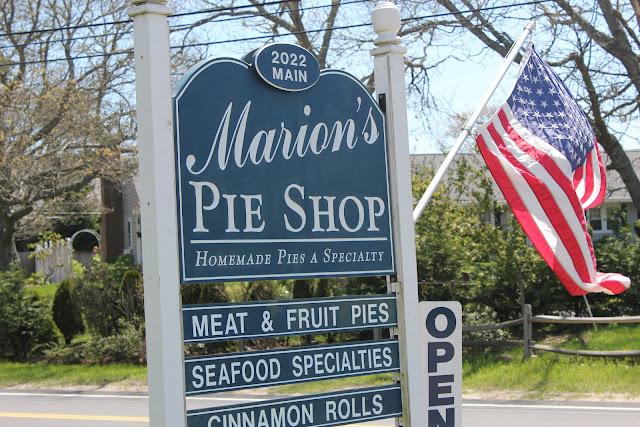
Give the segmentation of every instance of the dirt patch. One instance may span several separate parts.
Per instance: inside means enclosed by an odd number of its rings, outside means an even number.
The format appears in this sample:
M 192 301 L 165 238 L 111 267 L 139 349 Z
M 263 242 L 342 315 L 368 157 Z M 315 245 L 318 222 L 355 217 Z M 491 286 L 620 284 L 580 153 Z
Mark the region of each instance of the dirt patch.
M 146 383 L 138 382 L 127 380 L 128 381 L 115 382 L 99 385 L 62 385 L 53 383 L 49 384 L 19 384 L 2 388 L 3 390 L 8 391 L 33 390 L 53 390 L 71 392 L 87 392 L 98 391 L 103 392 L 107 391 L 118 392 L 147 392 L 148 388 Z
M 542 393 L 527 391 L 506 391 L 502 390 L 492 391 L 483 391 L 465 390 L 463 393 L 463 399 L 498 400 L 531 400 L 554 401 L 583 401 L 636 402 L 640 403 L 640 396 L 622 393 L 608 393 L 604 394 L 588 393 Z
M 605 393 L 601 394 L 591 393 L 544 393 L 528 391 L 519 391 L 497 390 L 491 391 L 463 390 L 463 399 L 494 400 L 529 400 L 552 401 L 627 402 L 633 402 L 640 403 L 640 395 L 636 395 L 621 393 Z M 127 380 L 99 385 L 68 385 L 46 384 L 22 384 L 6 387 L 0 387 L 4 391 L 13 391 L 38 390 L 42 391 L 79 392 L 87 393 L 96 392 L 124 392 L 147 393 L 148 389 L 146 382 Z M 253 389 L 233 391 L 228 394 L 263 396 L 278 394 L 278 387 L 265 387 Z

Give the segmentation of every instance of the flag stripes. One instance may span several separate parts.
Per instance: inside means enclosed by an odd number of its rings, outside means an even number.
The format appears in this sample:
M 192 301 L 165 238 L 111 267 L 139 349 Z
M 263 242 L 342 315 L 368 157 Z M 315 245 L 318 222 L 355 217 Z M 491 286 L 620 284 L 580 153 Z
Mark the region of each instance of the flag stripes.
M 582 200 L 593 205 L 604 196 L 604 186 L 596 185 L 593 170 L 596 169 L 602 176 L 603 168 L 593 166 L 594 159 L 601 164 L 596 144 L 587 157 L 587 162 L 573 173 L 567 159 L 552 146 L 532 133 L 515 118 L 507 102 L 487 124 L 479 128 L 477 142 L 484 159 L 519 222 L 533 244 L 560 279 L 571 295 L 580 295 L 590 292 L 620 293 L 630 285 L 626 277 L 616 274 L 598 275 L 591 240 L 586 228 Z M 576 184 L 583 187 L 581 199 L 576 192 Z

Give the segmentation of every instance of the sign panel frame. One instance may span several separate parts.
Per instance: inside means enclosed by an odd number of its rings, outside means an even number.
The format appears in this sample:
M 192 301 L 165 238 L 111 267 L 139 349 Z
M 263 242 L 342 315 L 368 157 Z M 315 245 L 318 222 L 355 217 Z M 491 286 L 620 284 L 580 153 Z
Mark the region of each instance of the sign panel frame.
M 279 349 L 272 350 L 190 357 L 185 359 L 186 396 L 297 383 L 383 373 L 396 372 L 400 370 L 398 339 L 388 339 L 384 340 Z
M 241 303 L 231 303 L 192 305 L 184 305 L 182 309 L 183 319 L 183 339 L 185 344 L 194 343 L 283 336 L 359 330 L 394 327 L 398 325 L 396 296 L 392 294 L 378 295 L 352 296 L 245 302 Z
M 370 421 L 402 416 L 401 397 L 401 387 L 397 385 L 383 386 L 350 390 L 344 390 L 327 393 L 308 395 L 272 400 L 263 402 L 243 404 L 192 410 L 187 410 L 187 427 L 211 427 L 228 426 L 230 416 L 240 421 L 237 425 L 242 425 L 243 416 L 253 421 L 255 425 L 282 426 L 292 427 L 303 426 L 321 426 L 325 427 Z M 322 406 L 324 410 L 316 410 L 316 405 Z
M 310 88 L 296 92 L 283 91 L 269 85 L 244 61 L 227 58 L 213 58 L 197 64 L 175 85 L 173 94 L 176 156 L 176 184 L 179 226 L 180 283 L 201 283 L 221 281 L 272 280 L 295 278 L 389 275 L 395 273 L 385 119 L 379 106 L 359 80 L 342 70 L 321 70 L 319 80 Z

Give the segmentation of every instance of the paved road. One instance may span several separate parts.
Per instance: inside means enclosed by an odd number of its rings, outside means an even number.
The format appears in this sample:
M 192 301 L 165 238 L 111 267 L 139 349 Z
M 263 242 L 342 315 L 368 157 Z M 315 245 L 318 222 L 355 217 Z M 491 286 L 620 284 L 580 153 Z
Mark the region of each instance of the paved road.
M 145 395 L 132 393 L 117 394 L 97 393 L 74 393 L 18 392 L 0 391 L 0 426 L 7 427 L 76 427 L 143 427 L 148 426 L 148 403 Z M 467 400 L 463 402 L 463 427 L 470 427 L 525 427 L 529 426 L 560 427 L 578 426 L 583 427 L 609 425 L 616 427 L 640 427 L 640 404 L 635 403 L 569 402 L 495 401 Z M 250 401 L 255 399 L 227 395 L 220 397 L 209 397 L 189 398 L 187 404 L 189 408 L 226 405 Z M 395 425 L 391 419 L 357 425 L 386 427 Z

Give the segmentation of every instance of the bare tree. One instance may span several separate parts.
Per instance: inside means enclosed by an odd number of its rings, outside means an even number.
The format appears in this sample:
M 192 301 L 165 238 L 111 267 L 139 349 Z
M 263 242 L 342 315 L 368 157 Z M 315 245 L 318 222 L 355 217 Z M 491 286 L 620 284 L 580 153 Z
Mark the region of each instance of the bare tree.
M 498 1 L 460 0 L 436 0 L 456 18 L 455 26 L 461 31 L 474 36 L 490 49 L 505 57 L 514 40 L 500 30 L 511 15 L 511 28 L 515 20 L 532 19 L 537 21 L 536 39 L 543 39 L 539 46 L 549 63 L 557 68 L 578 96 L 590 119 L 598 141 L 607 153 L 611 163 L 607 167 L 616 170 L 620 175 L 637 209 L 640 209 L 640 182 L 621 144 L 622 132 L 614 130 L 622 124 L 630 122 L 638 112 L 640 99 L 640 3 L 636 0 L 613 3 L 609 0 L 600 0 L 596 2 L 570 2 L 563 0 L 541 3 L 524 12 L 521 8 L 517 13 L 512 10 L 495 11 L 490 8 L 503 3 Z
M 100 0 L 89 2 L 77 0 L 0 0 L 0 120 L 0 270 L 6 270 L 17 257 L 15 235 L 21 220 L 55 199 L 83 188 L 96 176 L 118 180 L 129 171 L 135 159 L 132 93 L 131 52 L 130 24 L 122 1 L 114 0 Z
M 576 93 L 592 122 L 599 142 L 604 148 L 611 162 L 608 166 L 620 174 L 636 206 L 640 209 L 640 181 L 622 147 L 620 125 L 629 121 L 638 110 L 640 87 L 640 0 L 612 4 L 610 0 L 599 0 L 595 3 L 558 0 L 531 5 L 510 5 L 498 0 L 439 0 L 432 2 L 397 0 L 404 19 L 400 35 L 409 49 L 406 59 L 408 86 L 412 97 L 410 105 L 422 112 L 423 121 L 428 122 L 429 110 L 439 110 L 447 102 L 432 96 L 430 74 L 446 61 L 469 61 L 482 54 L 469 48 L 473 39 L 502 56 L 506 55 L 514 41 L 511 34 L 532 18 L 538 22 L 537 39 L 543 41 L 538 45 L 547 60 L 554 65 Z M 260 2 L 256 0 L 245 2 L 209 0 L 192 0 L 193 5 L 211 7 L 216 11 L 191 25 L 191 30 L 201 29 L 208 25 L 226 25 L 234 20 L 241 20 L 244 30 L 241 37 L 249 33 L 271 37 L 254 42 L 259 45 L 288 33 L 299 44 L 314 53 L 323 68 L 336 64 L 345 69 L 363 61 L 363 46 L 371 46 L 373 35 L 367 24 L 375 2 L 333 0 L 330 5 L 319 6 L 306 1 L 276 2 Z M 361 69 L 359 76 L 372 90 L 373 83 L 370 69 Z

